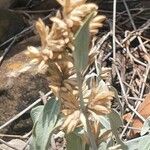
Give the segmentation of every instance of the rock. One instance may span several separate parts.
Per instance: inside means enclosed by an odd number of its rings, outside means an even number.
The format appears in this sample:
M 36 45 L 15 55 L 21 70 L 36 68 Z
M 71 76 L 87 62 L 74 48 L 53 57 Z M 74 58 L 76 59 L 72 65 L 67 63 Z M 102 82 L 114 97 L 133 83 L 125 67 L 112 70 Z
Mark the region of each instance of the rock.
M 6 9 L 10 7 L 16 0 L 0 0 L 0 9 Z
M 46 0 L 42 1 L 38 2 L 38 0 L 35 4 L 33 1 L 32 8 L 34 10 L 48 10 L 55 9 L 59 8 L 60 5 L 59 4 L 56 0 Z
M 8 10 L 2 9 L 0 9 L 0 44 L 6 40 L 10 38 L 20 32 L 24 29 L 26 25 L 23 19 L 20 15 L 15 13 Z
M 0 9 L 5 9 L 17 7 L 25 7 L 29 2 L 29 1 L 30 0 L 0 0 Z M 34 3 L 37 1 L 42 1 L 40 0 L 34 0 L 30 1 L 31 2 Z
M 49 90 L 48 82 L 44 75 L 36 74 L 34 72 L 32 68 L 32 70 L 25 73 L 21 74 L 17 77 L 8 77 L 8 74 L 13 71 L 17 70 L 22 67 L 27 63 L 29 62 L 29 60 L 25 55 L 23 49 L 25 49 L 27 45 L 34 45 L 30 43 L 27 44 L 20 44 L 13 48 L 5 59 L 1 67 L 0 68 L 0 98 L 0 115 L 1 113 L 0 121 L 0 125 L 4 124 L 7 121 L 24 109 L 32 103 L 39 98 L 39 91 L 43 91 L 41 92 L 47 93 Z M 10 126 L 2 130 L 3 133 L 19 134 L 23 134 L 31 129 L 32 125 L 30 118 L 29 112 L 28 112 L 20 118 Z
M 15 2 L 10 6 L 13 8 L 25 7 L 31 10 L 31 9 L 34 10 L 45 10 L 56 9 L 59 5 L 57 1 L 55 0 L 31 0 L 33 1 L 25 0 L 15 0 Z

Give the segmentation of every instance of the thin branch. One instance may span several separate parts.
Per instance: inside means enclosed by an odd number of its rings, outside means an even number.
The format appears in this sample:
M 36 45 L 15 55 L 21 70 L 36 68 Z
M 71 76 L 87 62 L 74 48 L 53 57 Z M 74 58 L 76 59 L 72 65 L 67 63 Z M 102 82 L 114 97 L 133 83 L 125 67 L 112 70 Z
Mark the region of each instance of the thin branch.
M 13 138 L 26 139 L 28 137 L 24 137 L 19 135 L 12 135 L 4 134 L 0 134 L 0 137 L 6 137 Z
M 35 24 L 31 25 L 31 26 L 26 28 L 19 33 L 7 40 L 0 45 L 0 47 L 1 47 L 14 40 L 14 37 L 17 41 L 18 38 L 22 37 L 22 35 L 28 31 L 30 31 L 34 29 Z M 54 15 L 51 13 L 50 14 L 43 18 L 41 19 L 44 20 L 45 20 Z M 54 10 L 51 11 L 54 12 Z
M 10 44 L 4 51 L 4 52 L 0 58 L 0 65 L 1 65 L 4 59 L 4 58 L 11 48 L 14 43 L 15 43 L 16 39 L 15 37 L 12 42 Z
M 112 30 L 113 38 L 113 59 L 116 60 L 116 35 L 115 37 L 116 31 L 116 6 L 117 0 L 114 0 L 113 3 L 113 26 Z
M 136 31 L 137 29 L 131 15 L 130 11 L 126 2 L 126 0 L 123 0 L 124 5 L 128 14 L 130 20 L 134 30 Z M 142 37 L 137 36 L 139 37 L 137 37 L 140 44 L 144 52 L 147 53 L 145 46 L 144 46 L 142 41 L 141 38 Z
M 116 73 L 117 73 L 120 84 L 121 88 L 125 101 L 127 105 L 142 121 L 145 121 L 145 118 L 139 114 L 136 110 L 136 109 L 133 108 L 129 103 L 127 99 L 127 95 L 126 95 L 123 83 L 121 79 L 121 77 L 118 69 L 115 65 Z
M 32 135 L 26 142 L 26 143 L 22 150 L 26 150 L 26 149 L 30 143 L 32 139 Z
M 113 39 L 112 37 L 113 42 L 112 40 L 113 44 L 112 46 L 113 48 L 113 60 L 116 61 L 116 35 L 115 37 L 116 31 L 116 8 L 117 0 L 114 0 L 113 3 L 113 22 L 112 31 L 112 35 Z M 115 70 L 115 66 L 116 65 L 112 64 L 112 75 L 114 78 L 116 74 Z
M 139 101 L 143 102 L 144 99 L 143 99 L 136 97 L 126 97 L 129 99 Z M 123 96 L 119 95 L 118 94 L 119 98 L 123 98 Z
M 1 143 L 14 150 L 20 150 L 16 148 L 4 141 L 5 140 L 0 139 L 0 143 Z
M 145 89 L 145 85 L 147 78 L 148 75 L 150 71 L 150 63 L 149 65 L 148 63 L 147 68 L 144 80 L 141 91 L 140 96 L 140 100 L 143 96 L 144 90 Z M 123 132 L 122 130 L 121 138 L 125 132 L 127 129 L 127 128 L 132 120 L 134 116 L 136 111 L 133 111 L 133 113 L 131 117 L 126 126 L 126 128 L 124 128 Z M 138 102 L 135 108 L 135 110 L 137 110 L 141 102 Z M 142 119 L 144 123 L 145 119 L 146 118 Z M 137 114 L 136 113 L 136 115 L 137 115 Z M 139 117 L 139 116 L 138 115 L 138 117 Z M 140 118 L 141 120 L 141 117 Z M 143 117 L 142 116 L 142 118 L 143 118 Z
M 25 109 L 18 114 L 14 116 L 14 117 L 4 124 L 0 126 L 0 130 L 7 126 L 17 119 L 25 113 L 36 105 L 40 102 L 41 102 L 41 98 L 38 99 L 33 103 Z M 52 94 L 51 90 L 50 92 L 49 92 L 45 95 L 48 96 Z

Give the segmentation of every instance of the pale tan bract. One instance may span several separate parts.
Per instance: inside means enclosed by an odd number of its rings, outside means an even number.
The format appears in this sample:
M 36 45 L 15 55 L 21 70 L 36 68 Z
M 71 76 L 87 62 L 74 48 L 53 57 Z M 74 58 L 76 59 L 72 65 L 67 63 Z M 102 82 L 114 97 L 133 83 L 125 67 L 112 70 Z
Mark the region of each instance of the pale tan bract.
M 85 105 L 86 109 L 87 107 L 87 112 L 89 117 L 93 115 L 93 113 L 97 114 L 98 115 L 104 115 L 110 113 L 110 111 L 111 101 L 114 95 L 114 93 L 110 91 L 109 90 L 107 86 L 108 85 L 103 85 L 104 87 L 102 88 L 98 85 L 93 86 L 92 88 L 88 88 L 88 86 L 87 85 L 83 85 L 83 94 Z M 67 132 L 70 129 L 70 128 L 73 129 L 72 132 L 76 126 L 73 128 L 74 127 L 70 127 L 71 125 L 67 122 L 69 122 L 70 119 L 70 122 L 78 122 L 78 125 L 81 124 L 81 117 L 82 113 L 79 113 L 78 112 L 78 117 L 74 116 L 76 113 L 73 112 L 79 111 L 80 112 L 80 107 L 79 102 L 78 95 L 69 94 L 70 90 L 69 92 L 65 92 L 65 96 L 61 98 L 63 99 L 66 98 L 65 100 L 66 104 L 63 108 L 62 110 L 64 113 L 66 117 L 66 120 L 63 125 L 62 128 L 67 128 Z M 69 124 L 69 129 L 68 128 L 68 124 Z
M 97 14 L 98 6 L 93 3 L 86 3 L 85 4 L 86 0 L 57 0 L 62 7 L 62 13 L 58 10 L 55 17 L 49 18 L 53 23 L 51 29 L 40 19 L 37 21 L 36 26 L 37 32 L 39 33 L 41 41 L 41 47 L 37 48 L 32 46 L 28 47 L 28 51 L 26 53 L 32 60 L 32 62 L 37 63 L 39 72 L 44 73 L 48 76 L 50 83 L 50 87 L 55 96 L 59 98 L 62 102 L 61 112 L 64 114 L 65 120 L 63 125 L 60 129 L 65 129 L 69 132 L 73 131 L 76 127 L 80 126 L 84 126 L 83 115 L 80 109 L 79 96 L 76 72 L 75 72 L 73 55 L 74 47 L 74 38 L 76 33 L 80 27 L 84 22 L 87 16 L 93 12 L 93 17 L 90 23 L 89 29 L 91 40 L 98 32 L 99 28 L 103 26 L 103 21 L 105 20 L 105 16 Z M 90 119 L 93 115 L 93 113 L 98 114 L 108 114 L 110 111 L 110 102 L 114 96 L 112 92 L 110 92 L 106 85 L 104 89 L 100 89 L 99 85 L 95 84 L 95 86 L 91 87 L 85 82 L 83 85 L 83 92 L 84 102 L 88 116 Z M 98 129 L 100 128 L 96 121 L 94 123 L 89 119 L 89 121 L 94 131 L 97 135 L 99 133 Z M 96 54 L 91 52 L 89 56 L 89 63 L 93 63 L 93 59 Z

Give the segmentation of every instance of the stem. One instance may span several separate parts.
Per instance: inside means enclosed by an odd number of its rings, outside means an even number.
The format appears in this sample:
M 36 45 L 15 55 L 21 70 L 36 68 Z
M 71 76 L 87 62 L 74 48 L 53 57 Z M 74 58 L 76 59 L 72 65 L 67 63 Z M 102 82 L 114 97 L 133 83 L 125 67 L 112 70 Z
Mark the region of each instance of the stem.
M 16 115 L 11 119 L 2 125 L 0 126 L 0 130 L 4 128 L 10 124 L 24 114 L 29 110 L 39 103 L 39 101 L 40 103 L 42 99 L 40 98 L 38 99 L 33 103 L 26 108 L 22 111 Z M 49 96 L 53 93 L 51 91 L 46 94 L 45 95 L 45 96 Z
M 113 37 L 113 58 L 115 61 L 116 57 L 116 39 L 115 35 L 116 29 L 116 8 L 117 0 L 114 0 L 113 5 L 113 27 L 112 31 Z
M 81 112 L 84 114 L 86 120 L 87 130 L 87 131 L 89 138 L 92 149 L 93 150 L 97 150 L 97 146 L 94 139 L 94 135 L 92 134 L 90 125 L 88 119 L 87 112 L 86 114 L 86 109 L 84 105 L 83 95 L 82 90 L 82 76 L 80 72 L 78 70 L 77 72 L 77 78 L 79 90 L 80 105 Z
M 112 46 L 113 48 L 113 58 L 116 62 L 116 38 L 115 33 L 116 35 L 115 31 L 116 33 L 116 10 L 117 0 L 114 0 L 113 3 L 113 23 L 112 32 L 113 40 L 112 38 L 113 42 L 112 40 L 113 44 Z M 114 67 L 115 69 L 115 65 L 113 63 L 112 66 L 112 73 L 113 79 L 115 77 L 116 73 Z

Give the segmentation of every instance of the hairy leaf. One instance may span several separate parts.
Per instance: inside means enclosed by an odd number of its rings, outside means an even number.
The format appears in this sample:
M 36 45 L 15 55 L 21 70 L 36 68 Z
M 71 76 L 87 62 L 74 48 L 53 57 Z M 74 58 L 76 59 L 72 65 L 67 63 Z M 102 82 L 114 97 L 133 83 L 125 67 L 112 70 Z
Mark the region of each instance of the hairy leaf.
M 150 146 L 150 142 L 149 138 L 150 140 L 150 135 L 147 135 L 142 137 L 136 138 L 134 139 L 126 142 L 125 144 L 127 144 L 128 148 L 128 150 L 149 150 Z
M 34 124 L 38 121 L 39 117 L 42 112 L 44 108 L 44 105 L 39 105 L 41 106 L 38 106 L 32 109 L 30 114 Z
M 69 133 L 71 134 L 68 134 L 66 138 L 67 140 L 67 150 L 85 150 L 85 145 L 82 140 L 80 136 L 79 136 L 74 133 Z
M 119 144 L 120 144 L 122 149 L 125 150 L 127 149 L 127 146 L 123 143 L 119 137 L 118 128 L 123 125 L 122 121 L 119 115 L 116 111 L 112 109 L 112 111 L 108 116 L 110 121 L 112 132 L 114 135 L 116 139 L 118 145 Z
M 142 128 L 141 131 L 141 136 L 142 136 L 148 132 L 150 131 L 150 117 L 148 117 L 144 123 Z
M 107 116 L 99 116 L 100 123 L 108 130 L 110 130 L 111 129 L 109 120 L 108 120 Z
M 73 54 L 74 58 L 75 64 L 76 69 L 80 72 L 86 67 L 88 60 L 89 46 L 90 42 L 89 29 L 89 24 L 93 16 L 93 13 L 91 13 L 86 19 L 81 27 L 80 27 L 75 36 L 74 45 L 75 45 L 75 49 Z
M 103 143 L 100 143 L 99 147 L 98 145 L 98 150 L 107 150 L 107 143 L 106 142 L 101 142 Z
M 43 109 L 39 116 L 37 121 L 35 123 L 33 131 L 31 148 L 29 149 L 36 150 L 47 150 L 47 149 L 49 142 L 50 137 L 53 130 L 57 121 L 58 116 L 60 108 L 60 102 L 54 99 L 50 99 L 46 104 Z M 32 113 L 33 114 L 34 110 Z

